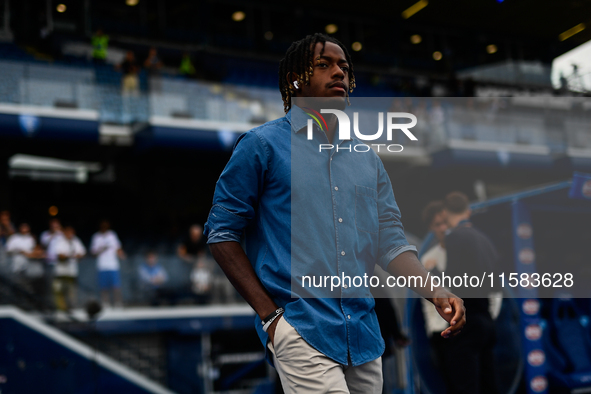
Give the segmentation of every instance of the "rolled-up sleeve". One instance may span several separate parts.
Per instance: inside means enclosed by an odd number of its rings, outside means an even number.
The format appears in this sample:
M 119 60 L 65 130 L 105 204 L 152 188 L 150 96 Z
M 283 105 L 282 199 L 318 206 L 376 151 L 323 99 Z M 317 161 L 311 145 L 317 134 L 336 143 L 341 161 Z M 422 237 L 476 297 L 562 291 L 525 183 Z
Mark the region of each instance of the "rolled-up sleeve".
M 403 252 L 410 251 L 417 252 L 416 247 L 408 244 L 404 233 L 404 229 L 401 220 L 401 214 L 395 199 L 390 179 L 380 159 L 378 158 L 378 204 L 379 228 L 378 265 L 386 271 L 391 261 Z
M 255 208 L 258 204 L 258 200 L 264 186 L 264 181 L 268 166 L 268 155 L 267 148 L 264 142 L 254 130 L 240 136 L 236 144 L 232 155 L 221 175 L 216 185 L 212 207 L 207 221 L 204 227 L 204 234 L 207 239 L 207 243 L 216 243 L 230 241 L 240 242 L 243 230 L 255 216 Z

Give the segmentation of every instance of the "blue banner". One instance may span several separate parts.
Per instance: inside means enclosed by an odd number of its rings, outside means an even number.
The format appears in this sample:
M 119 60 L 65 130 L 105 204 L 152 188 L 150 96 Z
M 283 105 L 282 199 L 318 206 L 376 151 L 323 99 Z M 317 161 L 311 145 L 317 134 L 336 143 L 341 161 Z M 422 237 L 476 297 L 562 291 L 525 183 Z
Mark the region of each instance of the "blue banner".
M 576 173 L 574 174 L 569 194 L 569 198 L 591 200 L 591 174 Z
M 76 141 L 77 142 L 99 142 L 99 120 L 59 117 L 50 117 L 24 113 L 20 114 L 12 114 L 0 113 L 0 137 L 9 137 L 22 139 Z

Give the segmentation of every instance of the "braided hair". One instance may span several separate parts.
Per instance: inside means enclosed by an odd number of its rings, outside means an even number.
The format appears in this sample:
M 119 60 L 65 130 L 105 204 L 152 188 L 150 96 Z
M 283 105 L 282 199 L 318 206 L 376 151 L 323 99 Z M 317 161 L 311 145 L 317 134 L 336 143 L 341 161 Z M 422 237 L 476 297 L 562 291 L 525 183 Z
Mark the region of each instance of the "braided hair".
M 317 42 L 322 44 L 321 56 L 323 53 L 326 42 L 331 42 L 337 44 L 343 51 L 349 66 L 349 93 L 351 93 L 356 86 L 350 54 L 342 43 L 336 39 L 321 33 L 306 36 L 304 39 L 295 42 L 289 47 L 284 58 L 280 61 L 279 72 L 279 88 L 281 93 L 284 106 L 284 110 L 287 114 L 291 107 L 291 99 L 295 93 L 292 83 L 288 83 L 286 76 L 290 73 L 296 73 L 299 86 L 309 85 L 313 70 L 314 62 L 313 55 Z

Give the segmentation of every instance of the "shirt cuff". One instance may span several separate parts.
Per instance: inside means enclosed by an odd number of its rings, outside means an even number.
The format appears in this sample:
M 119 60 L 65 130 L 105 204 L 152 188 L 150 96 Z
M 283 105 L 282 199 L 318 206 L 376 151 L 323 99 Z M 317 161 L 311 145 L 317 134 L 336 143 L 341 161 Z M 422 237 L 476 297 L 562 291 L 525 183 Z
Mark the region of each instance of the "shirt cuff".
M 213 230 L 209 232 L 207 244 L 210 244 L 223 242 L 234 241 L 240 243 L 241 239 L 241 236 L 227 231 L 213 231 Z
M 249 223 L 248 219 L 234 213 L 220 205 L 216 204 L 212 208 L 209 215 L 208 220 L 205 224 L 204 229 L 204 234 L 207 239 L 207 244 L 231 241 L 241 242 L 242 230 Z
M 391 250 L 387 253 L 380 259 L 379 264 L 384 270 L 386 270 L 391 261 L 404 252 L 411 251 L 417 254 L 417 248 L 413 245 L 403 245 Z

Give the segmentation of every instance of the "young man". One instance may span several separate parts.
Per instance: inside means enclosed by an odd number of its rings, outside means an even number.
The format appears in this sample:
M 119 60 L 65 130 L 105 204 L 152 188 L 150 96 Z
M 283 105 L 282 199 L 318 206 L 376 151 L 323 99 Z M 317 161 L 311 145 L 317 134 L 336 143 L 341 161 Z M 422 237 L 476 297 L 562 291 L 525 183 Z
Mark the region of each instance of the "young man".
M 320 98 L 328 100 L 333 108 L 346 106 L 348 94 L 355 86 L 352 63 L 346 48 L 335 39 L 321 34 L 315 34 L 292 44 L 280 65 L 279 80 L 286 116 L 258 127 L 240 137 L 230 160 L 218 181 L 205 233 L 214 257 L 238 291 L 257 313 L 256 328 L 277 370 L 285 393 L 321 392 L 328 393 L 382 393 L 381 356 L 384 346 L 369 289 L 363 289 L 368 295 L 364 297 L 353 297 L 359 290 L 343 284 L 337 297 L 327 298 L 302 296 L 293 290 L 292 283 L 300 279 L 298 273 L 326 272 L 334 275 L 363 273 L 379 264 L 395 275 L 427 275 L 404 236 L 390 181 L 379 158 L 374 153 L 350 154 L 333 150 L 318 152 L 318 140 L 328 144 L 335 139 L 336 118 L 326 116 L 327 130 L 316 129 L 313 142 L 306 139 L 306 117 L 302 108 L 292 105 L 292 98 Z M 421 292 L 433 300 L 440 313 L 451 324 L 441 335 L 454 336 L 465 323 L 463 302 L 443 289 Z M 247 255 L 239 243 L 244 232 Z M 338 141 L 343 146 L 359 141 Z
M 466 325 L 463 334 L 444 344 L 443 351 L 443 374 L 446 379 L 447 391 L 456 394 L 494 394 L 498 392 L 496 382 L 494 356 L 493 351 L 496 337 L 495 326 L 492 315 L 498 314 L 498 309 L 491 314 L 491 304 L 490 299 L 471 292 L 466 294 L 465 303 L 466 309 L 470 311 L 470 323 Z M 493 272 L 498 259 L 497 251 L 487 236 L 473 226 L 470 220 L 471 212 L 468 198 L 461 192 L 452 192 L 445 197 L 445 212 L 447 224 L 451 230 L 447 234 L 444 240 L 447 258 L 447 274 L 451 276 L 467 274 L 481 276 L 483 272 Z M 455 369 L 462 371 L 463 378 L 457 380 L 449 378 Z M 458 294 L 462 295 L 466 290 L 458 289 Z
M 93 235 L 90 249 L 92 254 L 97 255 L 97 265 L 99 284 L 102 302 L 106 306 L 110 306 L 110 292 L 112 292 L 115 306 L 120 308 L 122 304 L 120 272 L 119 258 L 125 258 L 120 241 L 116 233 L 110 229 L 110 222 L 104 219 L 100 224 L 98 232 Z
M 55 239 L 53 252 L 56 256 L 57 263 L 55 267 L 55 277 L 53 281 L 53 285 L 57 308 L 68 311 L 76 307 L 77 302 L 78 274 L 78 261 L 86 255 L 86 249 L 80 240 L 76 235 L 75 230 L 72 226 L 66 226 L 63 231 L 63 235 L 59 236 Z

